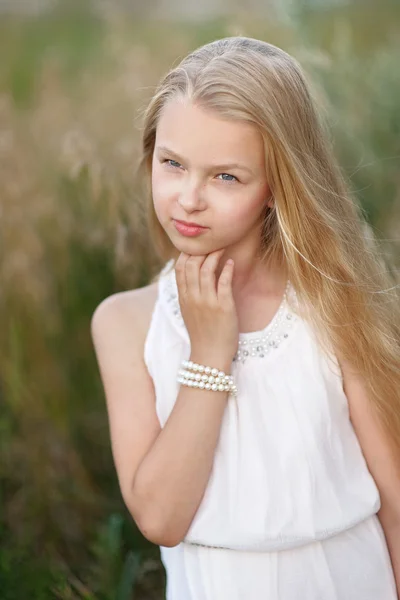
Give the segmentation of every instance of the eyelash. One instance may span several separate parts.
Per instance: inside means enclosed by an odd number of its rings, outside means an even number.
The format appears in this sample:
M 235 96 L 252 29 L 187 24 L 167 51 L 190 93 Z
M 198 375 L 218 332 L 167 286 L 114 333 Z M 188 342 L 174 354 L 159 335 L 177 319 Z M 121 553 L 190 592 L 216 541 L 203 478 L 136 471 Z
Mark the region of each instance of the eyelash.
M 223 181 L 226 183 L 230 184 L 235 183 L 240 181 L 234 176 L 228 173 L 221 173 L 218 175 L 220 175 L 224 174 L 234 178 L 234 180 L 226 180 L 222 179 L 221 181 Z M 176 165 L 182 166 L 181 164 L 176 161 L 172 159 L 165 159 L 161 161 L 162 164 L 169 163 L 176 163 Z M 174 165 L 170 164 L 166 165 L 172 168 L 179 168 Z

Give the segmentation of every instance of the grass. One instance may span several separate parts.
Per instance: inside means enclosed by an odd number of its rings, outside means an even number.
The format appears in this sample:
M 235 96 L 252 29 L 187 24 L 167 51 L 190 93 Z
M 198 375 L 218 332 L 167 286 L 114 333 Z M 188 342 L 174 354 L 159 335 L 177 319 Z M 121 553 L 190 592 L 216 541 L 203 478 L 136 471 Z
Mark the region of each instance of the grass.
M 303 11 L 284 23 L 262 22 L 241 14 L 199 25 L 121 20 L 104 21 L 83 13 L 35 19 L 0 19 L 0 51 L 7 59 L 0 63 L 0 127 L 1 229 L 0 358 L 1 437 L 0 482 L 2 509 L 0 519 L 0 587 L 3 599 L 43 599 L 150 600 L 162 597 L 165 582 L 158 549 L 142 538 L 122 504 L 112 461 L 103 393 L 90 339 L 90 318 L 97 304 L 110 293 L 144 285 L 157 260 L 143 226 L 134 167 L 138 154 L 140 114 L 160 75 L 189 50 L 214 38 L 235 34 L 252 35 L 283 46 L 301 60 L 314 80 L 315 91 L 329 117 L 339 158 L 375 229 L 386 239 L 398 239 L 400 216 L 398 161 L 400 153 L 400 83 L 397 74 L 400 55 L 400 42 L 394 31 L 399 7 L 382 5 L 378 10 L 371 8 L 319 13 Z M 398 246 L 385 241 L 388 250 L 398 259 Z

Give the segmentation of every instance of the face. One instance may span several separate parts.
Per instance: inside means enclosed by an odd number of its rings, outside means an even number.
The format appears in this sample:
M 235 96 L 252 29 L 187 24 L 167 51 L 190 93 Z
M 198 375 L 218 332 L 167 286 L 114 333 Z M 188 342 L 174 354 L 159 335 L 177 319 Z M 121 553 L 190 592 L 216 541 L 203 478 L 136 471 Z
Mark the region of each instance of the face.
M 221 248 L 226 248 L 230 256 L 234 257 L 239 250 L 249 256 L 259 250 L 261 217 L 267 206 L 272 206 L 265 170 L 265 158 L 263 138 L 256 127 L 248 123 L 222 119 L 216 114 L 194 105 L 182 99 L 172 99 L 164 108 L 158 122 L 152 168 L 152 188 L 154 208 L 160 223 L 177 249 L 192 255 L 204 255 Z M 207 227 L 198 235 L 188 238 L 175 228 L 174 219 L 198 224 Z

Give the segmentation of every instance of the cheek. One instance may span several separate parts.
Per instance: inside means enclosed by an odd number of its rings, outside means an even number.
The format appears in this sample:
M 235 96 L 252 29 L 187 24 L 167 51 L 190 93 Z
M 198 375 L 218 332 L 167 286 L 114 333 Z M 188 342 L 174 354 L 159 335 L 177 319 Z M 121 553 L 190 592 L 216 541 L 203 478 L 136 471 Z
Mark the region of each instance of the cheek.
M 236 198 L 234 202 L 230 202 L 226 207 L 224 216 L 225 222 L 235 228 L 245 228 L 258 220 L 265 209 L 267 205 L 267 189 L 263 187 L 259 187 L 256 191 L 250 194 L 245 194 Z
M 152 193 L 153 201 L 156 211 L 162 211 L 163 207 L 167 206 L 168 202 L 172 201 L 175 193 L 177 192 L 172 184 L 171 179 L 167 178 L 155 168 L 152 173 Z

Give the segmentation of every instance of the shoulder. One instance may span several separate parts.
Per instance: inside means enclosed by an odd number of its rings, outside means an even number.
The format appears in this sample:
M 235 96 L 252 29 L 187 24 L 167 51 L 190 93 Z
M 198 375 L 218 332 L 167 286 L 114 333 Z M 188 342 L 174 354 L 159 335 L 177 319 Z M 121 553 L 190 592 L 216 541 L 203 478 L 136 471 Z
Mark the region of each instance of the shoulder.
M 116 336 L 125 339 L 131 339 L 133 335 L 137 339 L 144 340 L 150 324 L 152 314 L 157 297 L 158 291 L 158 281 L 144 287 L 113 294 L 101 301 L 94 311 L 91 320 L 91 333 L 93 341 L 95 345 L 100 345 L 102 340 L 110 340 Z

